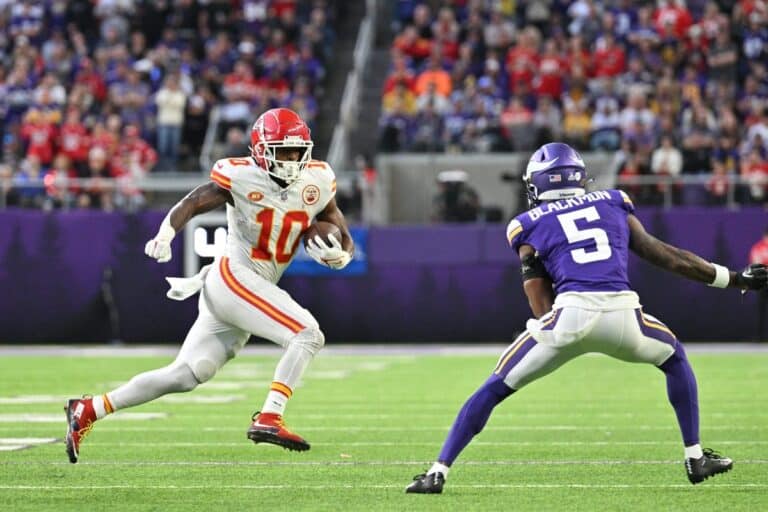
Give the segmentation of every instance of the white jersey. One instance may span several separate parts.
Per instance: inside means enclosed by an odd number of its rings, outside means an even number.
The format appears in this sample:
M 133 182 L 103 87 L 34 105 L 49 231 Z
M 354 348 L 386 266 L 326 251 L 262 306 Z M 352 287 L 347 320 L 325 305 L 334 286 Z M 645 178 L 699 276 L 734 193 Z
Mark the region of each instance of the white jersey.
M 272 180 L 266 170 L 257 165 L 252 157 L 221 159 L 214 164 L 210 176 L 213 181 L 231 193 L 235 206 L 227 204 L 228 236 L 225 255 L 234 262 L 249 268 L 268 281 L 276 283 L 295 255 L 302 234 L 335 195 L 336 185 L 334 172 L 326 162 L 315 160 L 309 161 L 300 178 L 284 189 Z

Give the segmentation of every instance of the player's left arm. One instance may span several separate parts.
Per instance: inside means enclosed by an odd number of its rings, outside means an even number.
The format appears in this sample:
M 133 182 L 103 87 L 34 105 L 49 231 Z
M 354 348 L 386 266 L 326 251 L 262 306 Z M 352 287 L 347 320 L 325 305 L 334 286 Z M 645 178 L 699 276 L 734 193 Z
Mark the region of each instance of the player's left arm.
M 541 261 L 536 254 L 534 248 L 530 245 L 526 244 L 522 244 L 518 251 L 521 261 L 521 271 L 523 282 L 523 287 L 532 311 L 535 317 L 539 318 L 551 310 L 555 297 L 552 282 Z
M 755 290 L 765 289 L 768 284 L 768 270 L 765 265 L 757 264 L 751 264 L 741 272 L 730 271 L 725 267 L 705 260 L 692 252 L 676 247 L 661 241 L 646 232 L 642 224 L 635 215 L 629 213 L 628 218 L 630 237 L 629 246 L 637 255 L 655 265 L 689 279 L 705 283 L 715 287 L 722 288 L 730 287 Z
M 334 196 L 328 203 L 322 211 L 316 217 L 318 221 L 323 221 L 331 223 L 337 226 L 341 233 L 341 248 L 351 256 L 354 256 L 354 242 L 349 231 L 348 225 L 342 212 L 338 207 Z

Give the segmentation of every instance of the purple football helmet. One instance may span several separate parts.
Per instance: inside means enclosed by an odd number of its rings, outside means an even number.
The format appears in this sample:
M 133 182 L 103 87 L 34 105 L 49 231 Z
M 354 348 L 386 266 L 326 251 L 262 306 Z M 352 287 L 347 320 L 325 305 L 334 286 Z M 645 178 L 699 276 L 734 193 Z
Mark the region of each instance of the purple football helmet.
M 529 160 L 523 180 L 526 187 L 528 199 L 531 207 L 537 206 L 541 201 L 564 199 L 579 196 L 586 193 L 585 188 L 587 181 L 587 175 L 584 162 L 578 152 L 565 143 L 553 142 L 544 145 L 537 149 Z

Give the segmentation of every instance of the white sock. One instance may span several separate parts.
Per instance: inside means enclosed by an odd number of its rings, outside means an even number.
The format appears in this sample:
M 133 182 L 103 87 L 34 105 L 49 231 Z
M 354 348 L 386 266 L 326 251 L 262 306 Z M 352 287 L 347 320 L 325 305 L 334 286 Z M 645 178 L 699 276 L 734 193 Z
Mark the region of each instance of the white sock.
M 684 449 L 686 459 L 690 458 L 697 459 L 701 458 L 703 456 L 703 452 L 700 444 L 694 444 L 696 445 L 686 446 Z
M 110 399 L 105 395 L 100 395 L 92 398 L 92 403 L 94 410 L 97 419 L 101 419 L 110 413 L 114 412 L 114 408 L 112 406 L 110 402 L 109 406 L 105 401 Z
M 440 473 L 447 479 L 448 473 L 450 468 L 442 463 L 436 462 L 432 466 L 428 471 L 427 474 Z
M 271 413 L 283 415 L 288 399 L 286 395 L 278 391 L 270 390 L 267 396 L 261 411 L 263 413 Z

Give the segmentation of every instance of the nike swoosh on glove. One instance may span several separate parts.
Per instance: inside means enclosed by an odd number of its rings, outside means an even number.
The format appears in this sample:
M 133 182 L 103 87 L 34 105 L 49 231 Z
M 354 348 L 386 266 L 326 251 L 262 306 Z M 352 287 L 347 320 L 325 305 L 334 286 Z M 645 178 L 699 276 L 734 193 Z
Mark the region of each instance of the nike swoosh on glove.
M 755 263 L 756 264 L 751 264 L 740 273 L 736 275 L 736 284 L 738 288 L 753 290 L 761 290 L 768 286 L 768 269 L 767 265 Z

